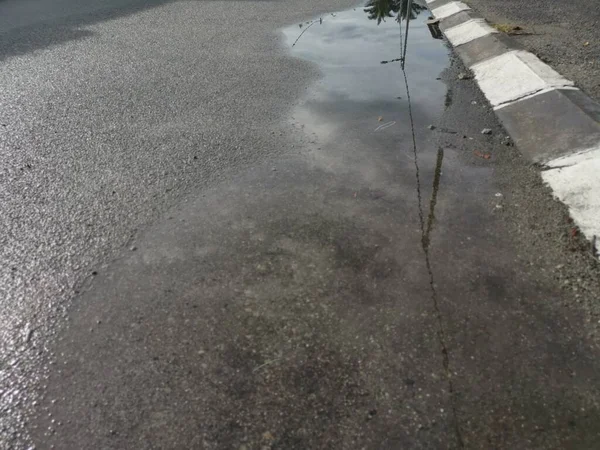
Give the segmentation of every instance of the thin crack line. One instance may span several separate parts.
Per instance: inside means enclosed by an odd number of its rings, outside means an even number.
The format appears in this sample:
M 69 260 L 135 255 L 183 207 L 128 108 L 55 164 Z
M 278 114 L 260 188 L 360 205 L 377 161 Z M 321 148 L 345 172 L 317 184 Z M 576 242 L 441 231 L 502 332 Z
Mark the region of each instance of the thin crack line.
M 433 186 L 432 193 L 430 201 L 429 209 L 429 213 L 427 223 L 427 227 L 425 232 L 424 239 L 429 248 L 430 238 L 429 238 L 435 219 L 435 207 L 437 203 L 437 198 L 441 176 L 441 170 L 443 162 L 444 152 L 443 148 L 440 146 L 438 149 L 436 164 L 434 174 Z
M 437 292 L 435 286 L 435 281 L 431 265 L 429 253 L 429 231 L 432 229 L 428 226 L 426 233 L 422 203 L 422 199 L 419 164 L 418 160 L 416 138 L 409 87 L 406 71 L 403 64 L 402 70 L 407 97 L 408 109 L 411 127 L 417 194 L 419 220 L 422 238 L 421 243 L 424 254 L 426 267 L 428 272 L 432 303 L 435 312 L 438 325 L 437 335 L 442 355 L 442 363 L 448 387 L 453 418 L 455 432 L 459 448 L 465 448 L 461 430 L 459 423 L 456 403 L 454 386 L 452 382 L 450 368 L 450 358 L 448 349 L 446 343 L 446 337 L 443 324 L 442 315 L 439 305 Z M 430 204 L 430 207 L 434 207 L 437 200 L 437 196 L 436 181 L 438 189 L 441 172 L 441 164 L 443 160 L 443 151 L 438 150 L 438 157 L 436 167 L 436 173 L 434 177 L 434 190 Z M 400 21 L 400 32 L 401 54 L 402 52 L 402 26 Z M 429 215 L 432 224 L 433 222 L 433 208 Z M 407 42 L 404 42 L 404 53 L 406 50 Z

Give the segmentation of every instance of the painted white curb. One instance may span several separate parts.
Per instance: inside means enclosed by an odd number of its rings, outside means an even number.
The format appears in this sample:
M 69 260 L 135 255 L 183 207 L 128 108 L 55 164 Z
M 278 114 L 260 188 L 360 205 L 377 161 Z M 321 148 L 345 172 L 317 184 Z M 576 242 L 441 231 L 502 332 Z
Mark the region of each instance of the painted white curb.
M 568 206 L 572 217 L 586 237 L 591 240 L 594 235 L 600 237 L 600 176 L 600 142 L 597 147 L 588 151 L 556 159 L 546 165 L 552 168 L 541 173 L 543 178 L 553 190 L 556 197 Z
M 525 51 L 518 50 L 509 52 L 473 65 L 471 68 L 481 89 L 494 108 L 506 103 L 515 101 L 540 91 L 573 86 L 573 82 L 566 79 L 532 54 Z
M 436 19 L 440 19 L 441 20 L 448 17 L 463 11 L 472 9 L 469 6 L 462 2 L 457 1 L 455 2 L 451 2 L 439 7 L 432 10 L 432 13 Z
M 471 20 L 445 30 L 445 34 L 448 39 L 455 47 L 472 41 L 481 37 L 489 35 L 493 33 L 498 33 L 498 31 L 489 25 L 487 23 L 484 19 L 471 19 Z
M 470 65 L 476 81 L 484 95 L 498 114 L 513 121 L 519 119 L 518 112 L 507 110 L 499 112 L 500 109 L 531 98 L 557 89 L 566 90 L 575 90 L 574 83 L 562 76 L 530 52 L 519 50 L 509 50 L 504 53 Z M 547 146 L 562 153 L 572 151 L 570 155 L 556 158 L 545 165 L 549 168 L 541 173 L 542 177 L 552 190 L 555 196 L 569 208 L 569 213 L 583 234 L 590 240 L 595 236 L 600 237 L 600 174 L 600 142 L 591 148 L 559 149 L 559 144 L 546 141 Z M 446 37 L 455 48 L 473 41 L 498 32 L 480 18 L 473 18 L 467 13 L 465 22 L 443 30 Z M 455 1 L 433 9 L 432 13 L 436 18 L 441 20 L 470 9 L 465 3 Z M 481 46 L 467 46 L 458 51 L 464 62 L 481 50 Z M 536 130 L 530 130 L 535 136 L 523 136 L 526 146 L 535 146 L 536 138 L 542 146 L 545 137 Z M 565 131 L 573 133 L 578 129 L 587 134 L 588 128 L 583 126 Z M 587 123 L 589 118 L 583 116 L 589 113 L 581 111 L 581 120 Z M 525 128 L 512 129 L 517 134 L 527 132 Z M 425 0 L 430 3 L 435 0 Z

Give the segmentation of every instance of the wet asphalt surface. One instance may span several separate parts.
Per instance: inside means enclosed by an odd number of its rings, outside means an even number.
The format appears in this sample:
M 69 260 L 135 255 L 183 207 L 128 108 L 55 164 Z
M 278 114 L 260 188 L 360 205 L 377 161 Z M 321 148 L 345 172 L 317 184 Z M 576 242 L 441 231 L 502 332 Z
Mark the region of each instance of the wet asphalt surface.
M 14 20 L 1 23 L 15 28 L 2 36 L 1 93 L 3 177 L 2 182 L 2 273 L 0 443 L 7 448 L 160 448 L 254 449 L 273 448 L 596 448 L 600 438 L 597 330 L 598 269 L 571 228 L 565 209 L 551 198 L 536 172 L 505 139 L 493 115 L 470 80 L 457 80 L 461 67 L 441 41 L 431 40 L 420 16 L 412 26 L 407 65 L 417 143 L 417 164 L 412 148 L 406 94 L 398 63 L 380 64 L 398 56 L 398 29 L 392 20 L 378 27 L 350 3 L 158 2 L 148 9 L 135 4 L 90 12 L 76 10 L 68 19 L 52 18 L 42 25 Z M 322 10 L 323 24 L 313 24 L 291 51 L 289 46 Z M 41 37 L 22 40 L 34 29 Z

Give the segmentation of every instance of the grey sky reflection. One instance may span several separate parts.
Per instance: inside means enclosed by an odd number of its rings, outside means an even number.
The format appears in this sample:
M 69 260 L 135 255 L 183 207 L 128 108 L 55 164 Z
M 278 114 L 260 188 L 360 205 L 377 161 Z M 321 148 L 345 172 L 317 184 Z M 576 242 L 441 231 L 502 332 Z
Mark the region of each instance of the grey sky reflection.
M 302 36 L 292 51 L 293 55 L 317 63 L 323 72 L 323 78 L 316 88 L 319 98 L 324 101 L 343 98 L 355 101 L 364 101 L 389 100 L 398 96 L 404 96 L 404 92 L 399 63 L 382 65 L 380 61 L 398 58 L 400 54 L 400 39 L 398 23 L 392 19 L 377 25 L 377 21 L 369 20 L 362 8 L 339 13 L 334 17 L 330 15 L 324 17 L 322 24 L 316 24 Z M 421 13 L 411 24 L 407 57 L 407 71 L 411 87 L 411 97 L 423 107 L 437 105 L 444 100 L 446 85 L 435 79 L 448 63 L 448 49 L 439 41 L 433 40 L 424 22 L 426 15 Z M 300 32 L 298 26 L 292 26 L 283 30 L 289 45 L 297 38 Z

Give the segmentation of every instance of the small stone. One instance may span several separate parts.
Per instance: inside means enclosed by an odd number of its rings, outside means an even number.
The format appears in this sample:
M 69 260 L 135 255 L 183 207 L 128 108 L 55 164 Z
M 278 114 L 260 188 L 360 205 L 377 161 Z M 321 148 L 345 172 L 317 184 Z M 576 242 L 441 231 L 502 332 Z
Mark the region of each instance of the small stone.
M 487 135 L 491 135 L 492 133 L 492 129 L 486 128 L 481 131 L 481 134 Z
M 263 440 L 271 441 L 274 440 L 274 436 L 273 435 L 270 431 L 265 431 L 262 436 Z
M 130 246 L 130 251 L 136 251 L 137 249 L 137 247 L 136 246 L 132 246 L 131 248 Z
M 503 195 L 503 194 L 499 192 L 494 195 L 497 197 L 502 197 Z
M 430 130 L 434 130 L 436 127 L 433 125 L 429 125 L 427 128 Z
M 467 80 L 472 78 L 471 76 L 466 73 L 462 72 L 458 74 L 458 79 L 461 80 Z

